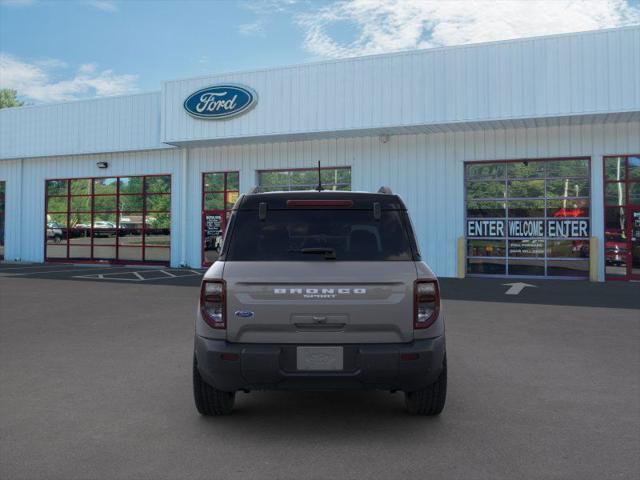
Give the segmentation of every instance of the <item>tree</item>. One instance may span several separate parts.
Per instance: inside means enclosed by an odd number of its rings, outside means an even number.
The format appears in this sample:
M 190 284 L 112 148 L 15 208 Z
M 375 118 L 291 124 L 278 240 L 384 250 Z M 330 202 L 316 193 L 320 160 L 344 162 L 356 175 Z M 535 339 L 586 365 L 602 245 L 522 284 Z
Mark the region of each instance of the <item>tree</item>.
M 0 90 L 0 109 L 4 108 L 17 107 L 24 105 L 24 102 L 17 99 L 17 91 L 10 89 L 4 88 Z

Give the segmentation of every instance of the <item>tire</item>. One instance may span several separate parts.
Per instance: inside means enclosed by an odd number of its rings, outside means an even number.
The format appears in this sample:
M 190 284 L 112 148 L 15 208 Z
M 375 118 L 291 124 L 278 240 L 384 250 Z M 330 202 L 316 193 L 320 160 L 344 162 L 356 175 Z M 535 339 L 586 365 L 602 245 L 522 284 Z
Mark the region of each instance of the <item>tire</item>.
M 424 389 L 412 392 L 405 392 L 405 403 L 408 413 L 415 415 L 434 416 L 440 414 L 445 406 L 447 386 L 447 363 L 445 354 L 443 362 L 443 369 L 435 382 Z
M 201 415 L 206 416 L 228 415 L 233 411 L 235 399 L 235 392 L 225 392 L 217 390 L 205 382 L 198 371 L 196 359 L 194 354 L 193 365 L 193 389 L 196 408 Z

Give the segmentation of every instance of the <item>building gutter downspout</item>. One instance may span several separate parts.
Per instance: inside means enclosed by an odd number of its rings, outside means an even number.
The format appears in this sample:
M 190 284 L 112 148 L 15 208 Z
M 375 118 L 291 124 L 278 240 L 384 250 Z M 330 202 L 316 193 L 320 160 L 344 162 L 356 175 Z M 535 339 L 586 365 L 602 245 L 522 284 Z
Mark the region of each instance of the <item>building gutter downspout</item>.
M 182 153 L 181 162 L 182 169 L 181 170 L 181 201 L 180 224 L 181 247 L 180 262 L 180 267 L 188 267 L 187 256 L 187 237 L 188 239 L 187 230 L 188 198 L 188 148 L 184 148 Z

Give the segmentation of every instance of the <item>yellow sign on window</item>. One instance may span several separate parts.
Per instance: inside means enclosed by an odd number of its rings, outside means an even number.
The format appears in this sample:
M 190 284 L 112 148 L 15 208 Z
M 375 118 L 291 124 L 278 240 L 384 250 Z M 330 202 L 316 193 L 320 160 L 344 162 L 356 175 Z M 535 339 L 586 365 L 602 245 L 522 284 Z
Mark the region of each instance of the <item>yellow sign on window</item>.
M 237 192 L 228 192 L 227 195 L 227 202 L 229 205 L 233 205 L 236 201 L 238 199 L 239 193 Z

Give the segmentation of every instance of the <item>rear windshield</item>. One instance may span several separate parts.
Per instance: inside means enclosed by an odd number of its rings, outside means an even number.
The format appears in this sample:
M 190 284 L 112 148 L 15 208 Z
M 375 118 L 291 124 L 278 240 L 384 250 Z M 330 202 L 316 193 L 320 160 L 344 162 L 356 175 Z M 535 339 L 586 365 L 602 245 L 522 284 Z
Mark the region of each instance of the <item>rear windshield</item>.
M 235 212 L 228 240 L 228 250 L 225 256 L 226 261 L 404 261 L 413 259 L 408 233 L 405 224 L 406 211 L 382 211 L 380 220 L 374 219 L 372 210 L 337 210 L 269 210 L 265 221 L 259 220 L 257 211 L 239 211 Z

